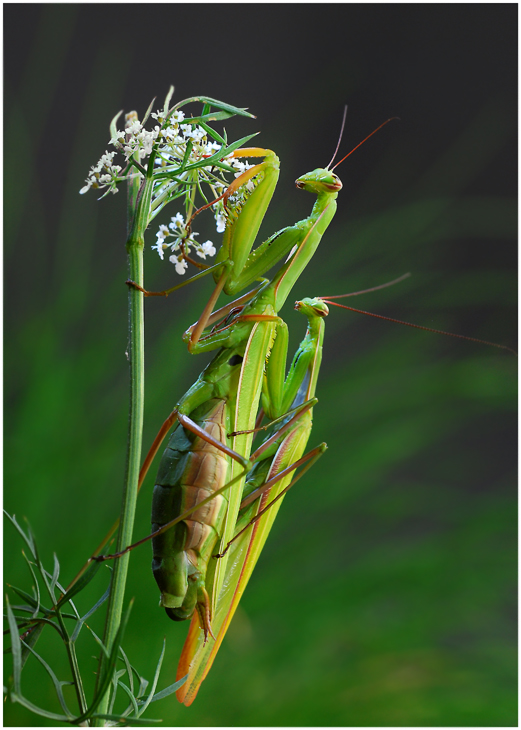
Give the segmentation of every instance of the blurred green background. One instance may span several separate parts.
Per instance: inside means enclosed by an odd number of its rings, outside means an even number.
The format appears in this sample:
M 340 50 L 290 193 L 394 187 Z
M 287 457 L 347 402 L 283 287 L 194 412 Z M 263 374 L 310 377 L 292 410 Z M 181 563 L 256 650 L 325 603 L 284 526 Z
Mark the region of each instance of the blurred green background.
M 77 195 L 88 170 L 107 147 L 109 121 L 119 109 L 145 111 L 153 95 L 161 102 L 172 82 L 176 101 L 200 93 L 251 109 L 257 120 L 231 119 L 226 126 L 233 139 L 260 129 L 259 144 L 274 149 L 282 160 L 280 181 L 261 233 L 263 237 L 308 214 L 313 199 L 294 188 L 295 177 L 329 161 L 338 137 L 343 104 L 350 106 L 342 148 L 344 154 L 387 117 L 400 116 L 336 169 L 344 183 L 337 214 L 312 263 L 294 289 L 294 299 L 362 290 L 411 271 L 408 281 L 351 302 L 362 309 L 516 347 L 516 5 L 185 4 L 4 5 L 5 445 L 5 508 L 30 521 L 47 564 L 57 552 L 67 584 L 119 513 L 126 442 L 127 413 L 125 207 L 123 193 L 97 202 L 95 194 Z M 288 497 L 216 661 L 193 706 L 185 709 L 172 697 L 149 710 L 167 725 L 342 726 L 506 726 L 516 724 L 516 358 L 503 351 L 405 328 L 336 309 L 328 318 L 312 445 L 326 440 L 330 450 Z M 180 335 L 197 316 L 212 287 L 205 281 L 173 297 L 146 301 L 147 368 L 145 446 L 207 360 L 186 354 Z M 128 594 L 136 599 L 124 646 L 132 662 L 150 679 L 165 635 L 167 652 L 159 689 L 172 683 L 187 626 L 172 623 L 157 606 L 158 592 L 150 570 L 150 548 L 141 548 L 132 555 Z M 5 580 L 29 591 L 31 580 L 21 556 L 21 542 L 10 525 L 5 526 Z M 59 712 L 51 685 L 29 660 L 22 684 L 30 700 Z M 156 290 L 172 284 L 173 270 L 146 246 L 146 286 Z M 54 635 L 44 633 L 37 647 L 65 680 L 69 676 L 64 654 Z M 140 496 L 135 536 L 148 533 L 153 473 Z M 6 726 L 41 725 L 42 721 L 18 706 L 5 706 Z M 77 604 L 84 613 L 109 584 L 105 568 Z M 85 632 L 79 647 L 86 676 L 93 678 L 95 648 Z M 284 312 L 296 348 L 305 324 L 292 309 L 292 295 Z M 101 633 L 101 616 L 91 624 Z

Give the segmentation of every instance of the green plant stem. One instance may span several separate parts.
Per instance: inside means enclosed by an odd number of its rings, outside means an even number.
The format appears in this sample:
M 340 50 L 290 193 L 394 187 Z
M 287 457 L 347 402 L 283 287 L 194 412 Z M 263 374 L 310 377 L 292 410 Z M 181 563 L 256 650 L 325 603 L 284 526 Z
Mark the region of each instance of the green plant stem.
M 143 293 L 132 286 L 129 290 L 129 337 L 130 387 L 129 431 L 126 473 L 117 546 L 118 552 L 131 544 L 136 505 L 141 456 L 144 403 L 144 320 Z M 146 181 L 138 201 L 139 179 L 130 182 L 128 194 L 128 226 L 130 233 L 127 242 L 127 249 L 129 260 L 129 278 L 143 287 L 143 258 L 144 240 L 143 236 L 150 205 L 151 181 Z M 121 621 L 128 566 L 130 556 L 127 554 L 114 562 L 113 572 L 105 625 L 104 644 L 109 654 Z M 108 706 L 109 694 L 108 690 L 96 711 L 100 714 L 106 714 Z M 100 657 L 98 676 L 98 688 L 106 665 L 106 656 L 102 653 Z M 99 717 L 95 722 L 97 726 L 104 726 L 104 720 Z
M 62 631 L 63 636 L 65 637 L 64 642 L 70 665 L 73 678 L 73 682 L 80 710 L 82 714 L 87 710 L 87 701 L 85 695 L 83 684 L 76 654 L 75 645 L 71 640 L 66 628 L 63 618 L 59 609 L 57 607 L 56 611 L 57 619 Z

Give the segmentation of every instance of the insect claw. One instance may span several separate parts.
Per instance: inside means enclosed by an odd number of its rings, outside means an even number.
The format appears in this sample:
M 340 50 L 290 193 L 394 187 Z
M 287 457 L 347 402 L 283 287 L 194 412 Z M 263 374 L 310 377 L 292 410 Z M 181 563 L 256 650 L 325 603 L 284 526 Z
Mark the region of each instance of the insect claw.
M 196 607 L 198 613 L 200 625 L 204 633 L 204 639 L 203 646 L 207 643 L 209 635 L 215 640 L 211 625 L 211 616 L 209 596 L 205 588 L 203 586 L 201 589 L 202 595 L 202 600 L 198 600 Z

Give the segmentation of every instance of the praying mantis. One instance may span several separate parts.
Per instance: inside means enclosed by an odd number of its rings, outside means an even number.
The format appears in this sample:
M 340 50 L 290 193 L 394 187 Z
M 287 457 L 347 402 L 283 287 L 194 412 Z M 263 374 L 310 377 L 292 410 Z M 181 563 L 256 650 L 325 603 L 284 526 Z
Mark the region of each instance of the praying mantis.
M 296 480 L 291 478 L 295 468 L 307 462 L 306 466 L 297 479 L 323 454 L 327 447 L 324 442 L 303 457 L 312 426 L 312 406 L 317 402 L 314 396 L 322 354 L 324 331 L 324 319 L 328 312 L 327 306 L 319 299 L 306 299 L 296 303 L 295 308 L 308 317 L 307 332 L 295 355 L 283 388 L 281 408 L 287 415 L 251 457 L 256 463 L 248 474 L 241 501 L 241 511 L 236 522 L 234 536 L 225 546 L 224 553 L 212 556 L 217 565 L 229 554 L 228 570 L 222 587 L 216 598 L 212 624 L 215 635 L 207 642 L 194 615 L 181 656 L 177 672 L 177 680 L 187 676 L 187 680 L 176 693 L 178 700 L 188 706 L 193 702 L 201 685 L 212 665 L 221 643 L 262 550 L 276 516 L 284 495 Z M 280 356 L 285 362 L 287 342 L 271 354 L 267 367 L 267 378 L 271 369 L 278 366 Z M 295 416 L 288 415 L 300 406 L 307 406 Z

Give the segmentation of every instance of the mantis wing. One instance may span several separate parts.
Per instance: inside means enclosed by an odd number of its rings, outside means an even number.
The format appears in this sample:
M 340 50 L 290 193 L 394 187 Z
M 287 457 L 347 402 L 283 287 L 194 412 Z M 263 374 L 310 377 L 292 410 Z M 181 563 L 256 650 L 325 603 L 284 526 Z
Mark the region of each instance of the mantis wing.
M 222 585 L 217 601 L 212 621 L 212 625 L 216 640 L 210 638 L 204 645 L 204 634 L 199 625 L 197 617 L 193 617 L 177 670 L 177 680 L 188 674 L 187 682 L 176 692 L 178 700 L 188 706 L 193 702 L 201 685 L 212 665 L 218 650 L 256 564 L 283 500 L 279 499 L 273 506 L 238 539 L 232 543 L 226 556 L 228 560 Z M 308 427 L 299 427 L 290 433 L 279 448 L 267 478 L 273 477 L 279 472 L 299 459 L 304 452 L 309 436 L 311 422 Z M 259 511 L 272 501 L 291 482 L 291 473 L 260 497 Z
M 254 325 L 246 346 L 237 392 L 235 419 L 233 430 L 238 431 L 252 430 L 255 425 L 255 421 L 262 385 L 262 376 L 265 360 L 264 353 L 269 352 L 273 338 L 273 327 L 271 323 L 262 322 Z M 230 491 L 228 501 L 228 509 L 219 548 L 216 552 L 222 552 L 227 544 L 232 540 L 239 511 L 245 477 L 245 474 Z M 212 614 L 214 614 L 223 585 L 229 557 L 227 553 L 222 559 L 210 561 L 216 563 L 212 589 Z M 250 455 L 253 433 L 236 435 L 232 441 L 232 448 L 241 454 Z M 243 468 L 239 463 L 231 463 L 230 480 L 238 476 Z M 213 567 L 210 563 L 210 575 L 213 571 Z

